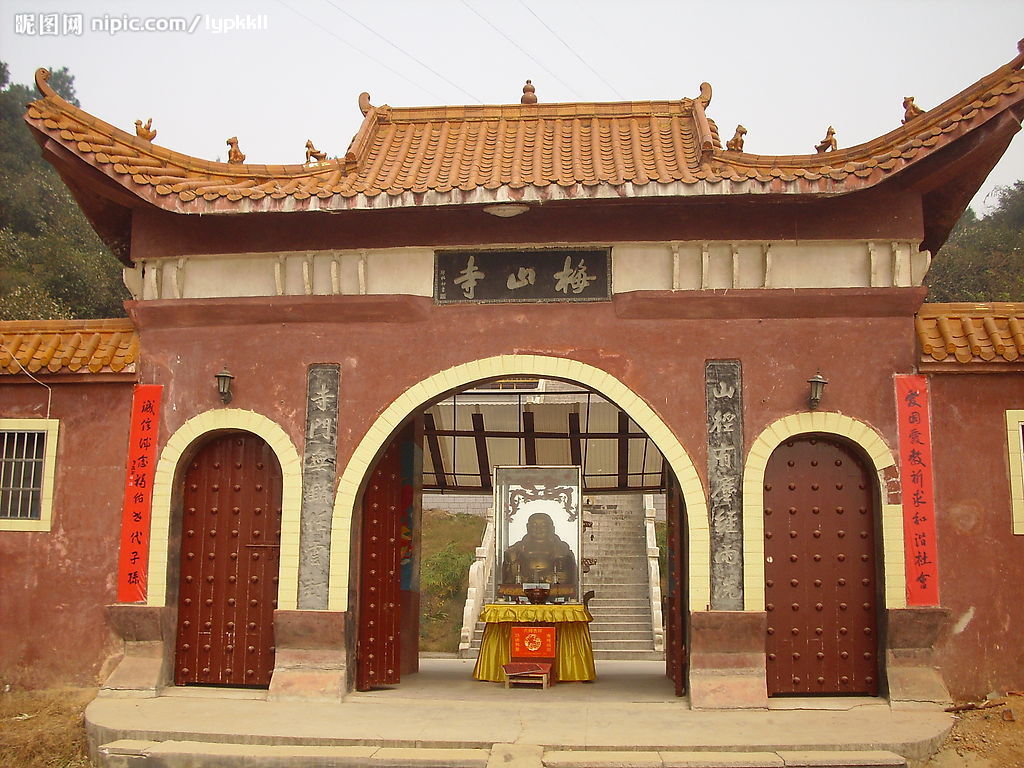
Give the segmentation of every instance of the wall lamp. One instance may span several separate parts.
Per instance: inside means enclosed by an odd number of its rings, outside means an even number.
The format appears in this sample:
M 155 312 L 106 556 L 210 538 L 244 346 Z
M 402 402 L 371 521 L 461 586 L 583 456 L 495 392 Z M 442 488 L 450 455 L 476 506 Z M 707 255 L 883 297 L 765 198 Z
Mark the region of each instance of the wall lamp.
M 225 366 L 223 370 L 215 375 L 218 393 L 223 403 L 226 404 L 230 403 L 233 397 L 231 389 L 232 385 L 231 383 L 234 377 Z
M 814 376 L 807 380 L 809 387 L 808 405 L 810 410 L 815 410 L 818 406 L 821 400 L 824 388 L 828 382 L 821 374 L 819 370 Z

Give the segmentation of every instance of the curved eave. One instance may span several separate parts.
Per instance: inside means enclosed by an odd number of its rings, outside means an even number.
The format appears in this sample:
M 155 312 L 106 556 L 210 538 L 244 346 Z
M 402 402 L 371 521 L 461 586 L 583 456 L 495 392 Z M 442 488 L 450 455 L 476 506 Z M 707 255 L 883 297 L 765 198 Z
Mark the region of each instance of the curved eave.
M 36 75 L 43 98 L 29 105 L 25 118 L 49 160 L 56 165 L 99 230 L 118 230 L 116 210 L 151 206 L 179 214 L 231 214 L 272 212 L 376 210 L 515 202 L 543 202 L 565 200 L 742 196 L 839 196 L 888 182 L 920 193 L 926 204 L 926 247 L 936 249 L 1019 127 L 1024 111 L 1024 54 L 940 105 L 877 139 L 835 152 L 814 155 L 762 156 L 708 148 L 695 157 L 675 157 L 678 174 L 658 177 L 641 173 L 634 178 L 563 177 L 508 184 L 446 183 L 426 188 L 397 181 L 398 173 L 379 188 L 360 183 L 360 166 L 382 161 L 356 155 L 366 152 L 375 132 L 393 130 L 392 117 L 436 108 L 393 109 L 371 106 L 346 158 L 319 164 L 274 166 L 216 163 L 173 152 L 110 125 L 60 99 L 46 83 L 45 74 Z M 443 108 L 442 117 L 469 108 Z M 543 105 L 554 110 L 579 105 Z

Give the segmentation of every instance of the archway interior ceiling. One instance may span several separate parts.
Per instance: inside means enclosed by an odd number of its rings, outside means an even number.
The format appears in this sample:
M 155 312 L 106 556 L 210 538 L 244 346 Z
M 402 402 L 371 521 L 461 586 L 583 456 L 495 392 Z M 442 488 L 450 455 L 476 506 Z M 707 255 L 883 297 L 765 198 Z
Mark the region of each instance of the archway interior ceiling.
M 498 466 L 547 465 L 577 465 L 583 468 L 584 493 L 635 492 L 660 492 L 665 489 L 667 467 L 658 448 L 624 411 L 592 390 L 554 380 L 521 378 L 501 380 L 453 395 L 424 411 L 424 491 L 454 493 L 492 493 L 492 468 Z

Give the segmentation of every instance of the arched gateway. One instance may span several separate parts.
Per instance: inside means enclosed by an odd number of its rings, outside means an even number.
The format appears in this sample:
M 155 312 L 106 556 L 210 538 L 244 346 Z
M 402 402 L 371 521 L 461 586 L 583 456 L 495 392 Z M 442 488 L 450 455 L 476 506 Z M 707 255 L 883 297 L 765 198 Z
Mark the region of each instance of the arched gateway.
M 402 587 L 403 516 L 409 506 L 413 482 L 410 466 L 415 433 L 407 420 L 443 394 L 478 383 L 484 370 L 496 376 L 528 375 L 564 379 L 590 387 L 619 406 L 658 446 L 668 467 L 668 505 L 670 546 L 673 550 L 669 591 L 668 668 L 679 692 L 685 687 L 685 664 L 682 660 L 685 643 L 685 609 L 688 593 L 700 604 L 706 603 L 708 591 L 708 534 L 703 489 L 693 466 L 682 447 L 649 406 L 610 375 L 584 364 L 559 358 L 532 356 L 505 356 L 459 366 L 429 378 L 391 405 L 367 434 L 342 477 L 342 488 L 335 509 L 333 553 L 343 532 L 353 536 L 349 551 L 356 553 L 349 564 L 348 574 L 357 586 L 358 604 L 346 606 L 355 610 L 358 631 L 356 684 L 360 689 L 399 681 L 403 649 L 392 627 L 401 627 L 402 615 L 410 611 L 415 598 Z M 362 465 L 370 468 L 366 477 L 352 478 L 359 491 L 354 493 L 346 482 Z M 332 593 L 336 587 L 341 558 L 332 558 Z M 347 487 L 348 495 L 343 506 L 342 495 Z M 395 421 L 406 426 L 394 428 Z

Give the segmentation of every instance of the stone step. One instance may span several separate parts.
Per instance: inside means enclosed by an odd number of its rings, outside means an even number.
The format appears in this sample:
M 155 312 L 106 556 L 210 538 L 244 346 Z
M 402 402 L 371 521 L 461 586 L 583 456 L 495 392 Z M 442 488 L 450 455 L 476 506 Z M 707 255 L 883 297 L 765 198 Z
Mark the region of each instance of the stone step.
M 664 660 L 664 653 L 652 650 L 649 645 L 648 648 L 644 650 L 606 649 L 594 649 L 594 660 Z M 598 668 L 598 675 L 600 675 L 600 668 Z
M 410 766 L 425 768 L 486 768 L 490 755 L 490 749 L 448 749 L 416 747 L 337 746 L 245 744 L 171 740 L 162 742 L 131 739 L 122 739 L 101 745 L 98 750 L 98 765 L 102 768 L 140 768 L 157 765 L 163 768 L 195 768 L 199 766 L 215 766 L 219 768 L 298 768 L 315 765 L 319 768 L 348 768 Z
M 663 766 L 667 768 L 732 768 L 752 766 L 776 766 L 790 768 L 906 768 L 907 762 L 901 755 L 887 751 L 836 750 L 832 751 L 797 751 L 757 752 L 738 749 L 734 751 L 633 751 L 625 752 L 603 751 L 564 751 L 546 750 L 543 756 L 543 765 L 547 768 L 620 768 L 624 766 Z
M 614 641 L 633 642 L 640 642 L 649 645 L 653 642 L 653 636 L 651 628 L 648 626 L 646 630 L 632 631 L 607 630 L 591 628 L 591 638 L 595 647 Z
M 653 640 L 649 637 L 647 640 L 635 639 L 613 639 L 601 640 L 600 643 L 594 640 L 594 650 L 653 650 Z
M 636 622 L 618 622 L 614 621 L 602 622 L 595 620 L 590 625 L 592 633 L 596 631 L 635 632 L 645 632 L 650 633 L 652 630 L 650 621 L 644 622 L 640 621 Z

